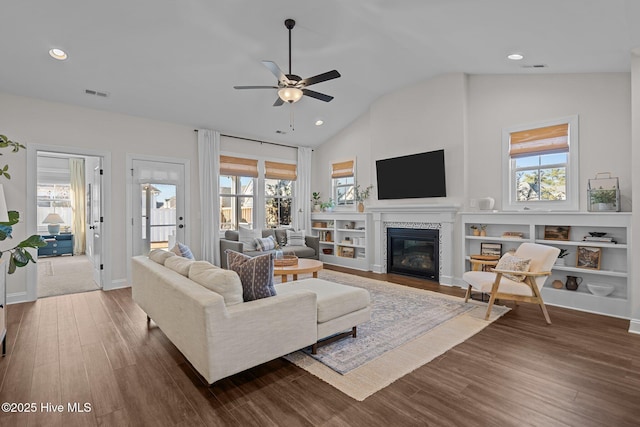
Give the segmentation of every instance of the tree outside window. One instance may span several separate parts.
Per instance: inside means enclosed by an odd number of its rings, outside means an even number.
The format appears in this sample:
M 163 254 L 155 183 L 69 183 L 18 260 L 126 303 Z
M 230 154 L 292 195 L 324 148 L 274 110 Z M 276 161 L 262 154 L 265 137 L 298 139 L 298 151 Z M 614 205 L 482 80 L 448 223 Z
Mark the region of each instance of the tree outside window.
M 291 225 L 292 221 L 293 189 L 293 181 L 278 179 L 265 179 L 265 201 L 266 227 L 273 228 Z

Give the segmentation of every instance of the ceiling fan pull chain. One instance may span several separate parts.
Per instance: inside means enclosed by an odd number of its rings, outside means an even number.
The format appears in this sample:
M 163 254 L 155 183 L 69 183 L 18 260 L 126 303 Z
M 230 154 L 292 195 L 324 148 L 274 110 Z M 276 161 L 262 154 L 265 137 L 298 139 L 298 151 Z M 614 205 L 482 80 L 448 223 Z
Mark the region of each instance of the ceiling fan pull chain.
M 290 127 L 292 131 L 295 131 L 294 124 L 294 104 L 292 103 L 290 103 Z

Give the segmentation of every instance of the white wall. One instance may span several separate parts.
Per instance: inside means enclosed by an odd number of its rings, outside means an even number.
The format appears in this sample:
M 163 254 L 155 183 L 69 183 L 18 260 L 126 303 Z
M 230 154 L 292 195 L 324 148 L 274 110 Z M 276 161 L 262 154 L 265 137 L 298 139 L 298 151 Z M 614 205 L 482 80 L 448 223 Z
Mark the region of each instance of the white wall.
M 469 139 L 467 157 L 469 162 L 468 175 L 468 197 L 473 198 L 490 196 L 496 199 L 496 207 L 501 208 L 502 163 L 501 152 L 501 132 L 503 128 L 539 122 L 577 114 L 579 118 L 580 176 L 580 211 L 587 211 L 587 183 L 599 172 L 609 172 L 620 179 L 622 211 L 631 211 L 631 130 L 630 124 L 631 84 L 629 73 L 602 73 L 596 74 L 516 75 L 469 75 L 468 110 Z
M 113 265 L 109 266 L 113 282 L 121 282 L 126 279 L 126 247 L 128 237 L 125 232 L 126 214 L 126 174 L 125 161 L 127 153 L 138 154 L 147 154 L 191 160 L 191 193 L 189 198 L 191 202 L 190 235 L 192 249 L 197 253 L 200 247 L 197 154 L 197 139 L 192 127 L 151 120 L 107 112 L 0 93 L 0 131 L 11 139 L 23 143 L 29 150 L 29 144 L 36 144 L 87 148 L 111 152 L 112 158 L 111 184 L 112 192 L 112 205 L 105 215 L 105 220 L 111 222 L 111 257 Z M 26 205 L 26 175 L 35 171 L 26 171 L 26 155 L 25 151 L 15 154 L 3 150 L 2 160 L 9 164 L 12 175 L 11 182 L 4 181 L 6 198 L 10 209 L 19 211 L 24 222 L 26 210 L 34 208 Z M 7 294 L 25 292 L 26 282 L 24 268 L 8 277 Z M 15 240 L 27 235 L 25 222 L 14 227 Z
M 632 103 L 631 107 L 632 119 L 631 127 L 632 131 L 632 145 L 631 162 L 636 165 L 640 165 L 640 48 L 636 48 L 631 56 L 632 68 Z M 632 280 L 631 303 L 631 316 L 630 331 L 640 334 L 640 272 L 637 267 L 633 274 Z M 640 260 L 640 215 L 634 214 L 632 217 L 632 244 L 630 249 L 632 254 L 632 260 Z M 633 210 L 640 213 L 640 170 L 636 167 L 632 174 L 633 184 L 632 190 L 633 200 Z

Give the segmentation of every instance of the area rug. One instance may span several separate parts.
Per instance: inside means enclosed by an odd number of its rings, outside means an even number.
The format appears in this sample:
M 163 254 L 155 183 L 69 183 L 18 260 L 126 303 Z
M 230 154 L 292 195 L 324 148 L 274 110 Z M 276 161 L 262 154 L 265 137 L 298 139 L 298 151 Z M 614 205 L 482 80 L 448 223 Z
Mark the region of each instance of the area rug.
M 323 269 L 319 274 L 320 278 L 369 290 L 372 300 L 372 321 L 359 326 L 357 339 L 345 339 L 318 349 L 318 355 L 313 357 L 304 351 L 299 351 L 286 356 L 288 360 L 328 383 L 356 400 L 361 401 L 400 378 L 432 360 L 480 331 L 508 311 L 508 307 L 494 306 L 489 321 L 485 321 L 486 304 L 474 300 L 464 304 L 464 299 L 443 294 Z
M 74 256 L 59 256 L 55 257 L 39 258 L 36 264 L 38 269 L 38 298 L 98 290 L 99 288 L 93 279 L 93 265 L 89 259 L 84 255 L 76 255 Z

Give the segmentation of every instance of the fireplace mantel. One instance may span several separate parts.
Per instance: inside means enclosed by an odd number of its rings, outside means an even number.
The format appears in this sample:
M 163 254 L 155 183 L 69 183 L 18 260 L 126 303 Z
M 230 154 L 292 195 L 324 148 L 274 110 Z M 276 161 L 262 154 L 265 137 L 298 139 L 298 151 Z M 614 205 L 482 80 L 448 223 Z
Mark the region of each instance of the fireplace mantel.
M 380 273 L 386 273 L 386 245 L 387 241 L 386 230 L 389 227 L 420 228 L 436 228 L 440 230 L 440 284 L 453 285 L 453 228 L 460 206 L 452 204 L 428 204 L 425 205 L 368 206 L 366 211 L 372 215 L 374 240 L 375 244 L 372 271 Z

